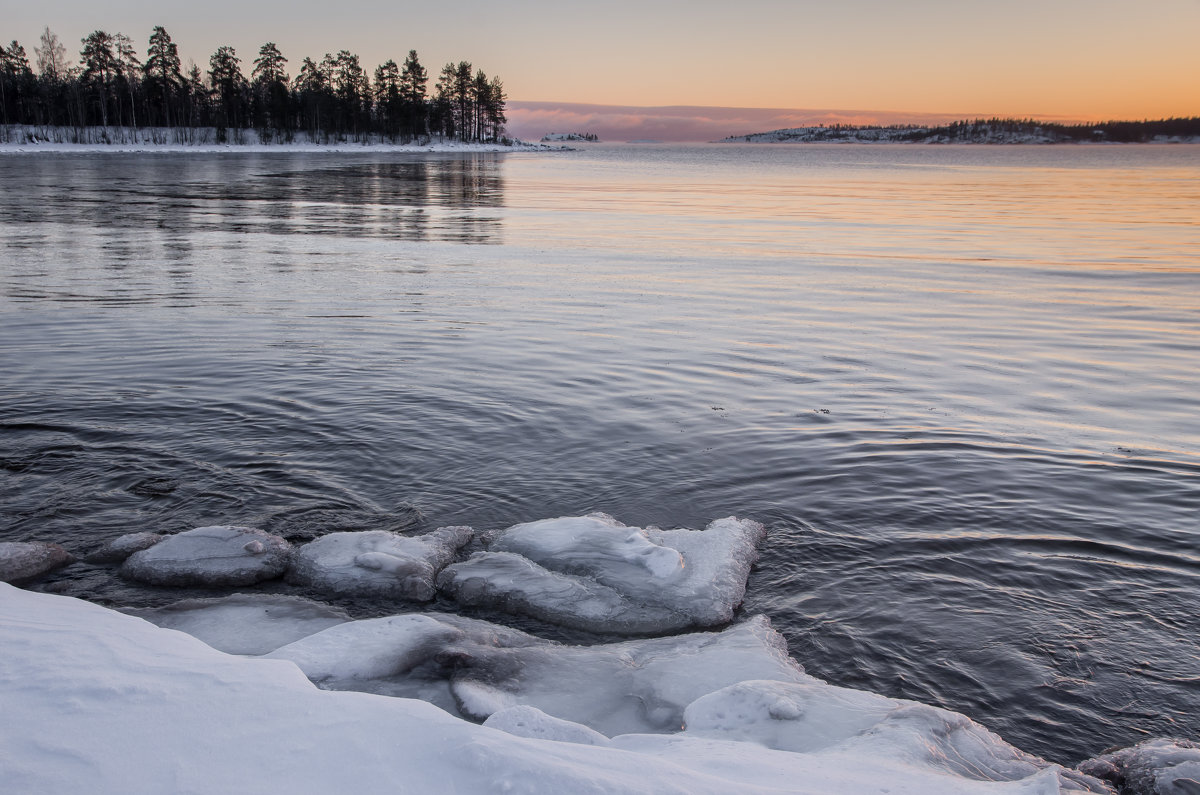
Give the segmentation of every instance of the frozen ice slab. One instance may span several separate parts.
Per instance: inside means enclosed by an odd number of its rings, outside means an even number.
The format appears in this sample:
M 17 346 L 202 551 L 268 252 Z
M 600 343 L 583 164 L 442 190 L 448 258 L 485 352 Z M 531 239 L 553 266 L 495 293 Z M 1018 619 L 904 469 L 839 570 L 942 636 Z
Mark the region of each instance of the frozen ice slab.
M 519 737 L 604 746 L 609 745 L 609 738 L 583 725 L 555 718 L 532 706 L 520 705 L 501 710 L 492 714 L 483 724 Z
M 409 537 L 385 531 L 343 532 L 328 534 L 300 548 L 295 555 L 287 576 L 288 581 L 338 595 L 420 600 L 431 600 L 435 593 L 434 577 L 474 535 L 470 527 L 445 527 L 421 536 Z
M 125 561 L 120 570 L 123 576 L 156 585 L 173 586 L 244 586 L 282 575 L 289 564 L 291 545 L 282 538 L 253 528 L 232 526 L 209 526 L 195 529 L 170 536 L 150 548 L 134 553 Z
M 137 616 L 165 628 L 179 630 L 199 639 L 216 649 L 233 654 L 261 655 L 335 625 L 349 621 L 350 617 L 341 611 L 301 597 L 275 594 L 236 594 L 218 599 L 189 599 L 159 608 L 127 609 L 122 612 Z
M 472 719 L 483 720 L 500 711 L 523 705 L 534 707 L 555 718 L 581 724 L 608 736 L 625 733 L 679 731 L 685 707 L 699 696 L 748 678 L 794 682 L 810 680 L 787 655 L 784 641 L 761 616 L 718 633 L 702 633 L 583 647 L 561 644 L 481 621 L 439 614 L 403 615 L 344 623 L 275 650 L 267 658 L 292 660 L 313 680 L 328 689 L 347 689 L 402 696 L 426 693 L 427 699 Z
M 1157 738 L 1085 761 L 1078 766 L 1081 771 L 1121 787 L 1120 792 L 1132 795 L 1200 795 L 1200 744 L 1186 740 Z
M 134 553 L 151 547 L 163 540 L 166 536 L 157 533 L 147 532 L 137 532 L 120 536 L 107 542 L 84 558 L 88 563 L 121 563 Z
M 74 561 L 74 557 L 58 544 L 42 542 L 0 542 L 0 582 L 22 584 Z
M 1017 749 L 964 715 L 911 701 L 891 699 L 874 693 L 837 687 L 815 680 L 809 682 L 745 681 L 700 697 L 686 708 L 684 718 L 686 733 L 691 736 L 738 740 L 793 753 L 823 752 L 859 756 L 902 758 L 967 779 L 983 781 L 1018 781 L 1044 776 L 1053 779 L 1055 788 L 1048 791 L 1109 792 L 1098 781 L 1077 771 L 1067 770 Z
M 744 597 L 747 577 L 766 532 L 760 523 L 731 517 L 714 521 L 703 531 L 629 527 L 602 513 L 579 517 L 566 517 L 516 525 L 500 533 L 491 543 L 489 551 L 476 553 L 469 560 L 449 565 L 438 578 L 438 585 L 462 603 L 526 614 L 553 623 L 593 631 L 626 634 L 646 634 L 727 623 Z

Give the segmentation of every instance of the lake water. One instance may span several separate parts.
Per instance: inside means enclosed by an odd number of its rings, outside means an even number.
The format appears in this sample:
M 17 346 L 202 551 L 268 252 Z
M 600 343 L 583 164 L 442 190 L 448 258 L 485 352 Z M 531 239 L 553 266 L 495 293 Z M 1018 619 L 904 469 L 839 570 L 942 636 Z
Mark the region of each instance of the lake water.
M 606 511 L 627 524 L 698 527 L 730 513 L 762 520 L 770 531 L 743 610 L 768 614 L 809 672 L 833 682 L 965 711 L 1021 748 L 1067 763 L 1154 735 L 1200 737 L 1200 147 L 592 146 L 577 152 L 492 155 L 9 155 L 0 158 L 0 539 L 58 541 L 79 552 L 123 532 L 236 522 L 305 540 L 332 530 L 468 524 L 484 529 L 550 516 Z M 179 595 L 118 581 L 106 567 L 73 566 L 40 586 L 112 604 L 160 604 Z

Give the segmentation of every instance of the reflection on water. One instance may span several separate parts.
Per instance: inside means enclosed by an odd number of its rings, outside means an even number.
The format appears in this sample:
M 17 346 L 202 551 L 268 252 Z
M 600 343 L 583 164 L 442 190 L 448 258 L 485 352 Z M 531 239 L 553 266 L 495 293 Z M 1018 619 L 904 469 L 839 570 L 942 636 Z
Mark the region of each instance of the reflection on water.
M 502 241 L 503 174 L 497 158 L 490 155 L 356 160 L 353 156 L 235 155 L 186 157 L 131 155 L 97 155 L 39 156 L 35 179 L 29 181 L 27 164 L 19 158 L 0 159 L 0 173 L 13 200 L 0 207 L 0 225 L 36 225 L 51 221 L 71 227 L 73 235 L 94 232 L 104 237 L 104 251 L 117 263 L 145 254 L 130 249 L 128 230 L 158 230 L 162 246 L 179 250 L 189 236 L 203 232 L 334 235 L 393 240 L 494 244 Z M 41 245 L 36 233 L 23 235 L 19 227 L 6 229 L 5 244 L 16 249 Z
M 1200 231 L 1197 147 L 594 147 L 578 153 L 464 157 L 272 155 L 0 157 L 0 537 L 57 540 L 81 550 L 130 529 L 178 530 L 216 522 L 255 524 L 302 540 L 332 529 L 469 524 L 486 529 L 545 516 L 603 510 L 628 523 L 697 526 L 733 512 L 762 520 L 771 530 L 745 609 L 768 614 L 812 673 L 833 681 L 964 710 L 1019 746 L 1067 763 L 1152 733 L 1200 737 L 1197 594 L 1200 590 Z M 51 583 L 66 592 L 111 602 L 164 602 L 175 595 L 120 582 L 105 568 L 73 566 Z

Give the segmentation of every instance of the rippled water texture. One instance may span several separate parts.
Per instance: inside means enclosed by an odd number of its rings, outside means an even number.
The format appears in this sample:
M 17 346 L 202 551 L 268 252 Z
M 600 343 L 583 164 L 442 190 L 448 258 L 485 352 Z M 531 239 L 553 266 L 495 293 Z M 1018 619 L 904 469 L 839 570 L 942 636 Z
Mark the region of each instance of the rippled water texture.
M 626 523 L 695 526 L 731 513 L 763 520 L 771 532 L 745 610 L 768 613 L 809 671 L 834 682 L 937 703 L 970 714 L 1021 747 L 1067 763 L 1152 733 L 1200 738 L 1200 532 L 1200 147 L 599 147 L 571 153 L 494 156 L 299 155 L 49 155 L 0 157 L 0 370 L 0 538 L 57 540 L 79 551 L 121 532 L 252 523 L 301 540 L 332 530 L 466 523 L 483 529 L 549 516 L 604 510 Z M 110 571 L 76 565 L 45 586 L 111 603 L 149 603 L 170 596 L 113 580 Z

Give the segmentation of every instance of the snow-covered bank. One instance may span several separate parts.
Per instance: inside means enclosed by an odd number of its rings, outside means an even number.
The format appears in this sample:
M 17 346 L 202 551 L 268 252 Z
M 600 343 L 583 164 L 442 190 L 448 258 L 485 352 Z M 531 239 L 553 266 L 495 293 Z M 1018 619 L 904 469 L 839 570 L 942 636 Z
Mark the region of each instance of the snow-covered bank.
M 264 138 L 252 130 L 230 130 L 226 141 L 219 141 L 215 128 L 153 128 L 89 127 L 85 128 L 10 126 L 0 126 L 0 154 L 50 152 L 81 153 L 119 153 L 142 152 L 166 153 L 271 152 L 340 153 L 390 152 L 493 152 L 561 150 L 562 147 L 531 143 L 510 139 L 499 142 L 466 143 L 435 137 L 427 137 L 406 143 L 397 143 L 378 136 L 366 136 L 356 139 L 314 138 L 302 133 L 286 140 L 268 136 Z
M 588 792 L 1001 793 L 1112 792 L 1100 782 L 1026 756 L 966 718 L 937 709 L 830 686 L 800 674 L 795 682 L 748 681 L 717 689 L 690 702 L 684 714 L 687 728 L 673 734 L 626 734 L 609 739 L 531 706 L 514 705 L 480 727 L 421 701 L 362 693 L 319 690 L 290 659 L 243 658 L 222 653 L 187 635 L 76 599 L 28 592 L 0 584 L 0 646 L 4 649 L 0 696 L 5 718 L 0 724 L 0 777 L 12 792 L 431 792 Z M 705 669 L 691 671 L 687 654 L 661 663 L 681 681 L 704 682 Z

